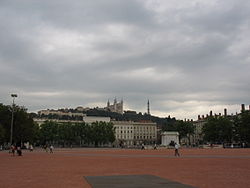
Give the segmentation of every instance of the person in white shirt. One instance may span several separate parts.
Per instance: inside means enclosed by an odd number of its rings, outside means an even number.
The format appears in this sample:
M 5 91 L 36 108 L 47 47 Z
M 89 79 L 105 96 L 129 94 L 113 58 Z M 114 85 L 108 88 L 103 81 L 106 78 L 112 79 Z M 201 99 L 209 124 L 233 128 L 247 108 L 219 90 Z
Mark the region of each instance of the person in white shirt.
M 54 149 L 53 145 L 50 145 L 50 153 L 53 153 L 53 149 Z
M 179 144 L 175 143 L 175 156 L 180 156 L 179 151 Z

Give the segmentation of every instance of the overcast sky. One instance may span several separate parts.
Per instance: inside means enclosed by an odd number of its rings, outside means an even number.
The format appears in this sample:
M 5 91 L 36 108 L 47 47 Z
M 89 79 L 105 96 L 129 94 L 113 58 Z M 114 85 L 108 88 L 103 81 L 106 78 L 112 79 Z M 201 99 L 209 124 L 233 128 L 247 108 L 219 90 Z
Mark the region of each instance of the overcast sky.
M 223 112 L 223 108 L 228 108 L 229 113 L 240 112 L 240 104 L 250 105 L 250 0 L 99 0 L 52 0 L 0 0 L 0 103 L 11 104 L 10 93 L 18 93 L 18 98 L 14 101 L 19 105 L 23 105 L 33 112 L 43 109 L 54 109 L 66 107 L 74 108 L 78 106 L 89 107 L 105 107 L 108 98 L 112 103 L 115 97 L 119 100 L 123 98 L 125 110 L 135 110 L 143 113 L 147 111 L 147 102 L 149 98 L 151 114 L 163 117 L 169 115 L 178 119 L 191 118 L 197 119 L 198 114 L 207 114 L 211 110 L 216 113 Z

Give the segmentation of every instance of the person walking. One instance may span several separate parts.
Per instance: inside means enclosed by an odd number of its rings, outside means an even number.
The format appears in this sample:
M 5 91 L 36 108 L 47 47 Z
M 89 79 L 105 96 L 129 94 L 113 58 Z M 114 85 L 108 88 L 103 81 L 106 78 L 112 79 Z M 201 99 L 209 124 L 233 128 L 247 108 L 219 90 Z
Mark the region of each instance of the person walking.
M 15 153 L 16 147 L 13 145 L 12 144 L 10 149 L 12 150 L 10 150 L 13 156 L 15 156 Z
M 53 153 L 53 149 L 54 149 L 53 145 L 50 145 L 50 153 Z
M 144 143 L 142 143 L 141 150 L 144 150 L 145 148 Z
M 175 156 L 180 156 L 179 151 L 179 144 L 175 143 Z
M 154 148 L 155 151 L 157 149 L 157 145 L 155 143 Z
M 30 145 L 29 149 L 31 153 L 32 151 L 33 153 L 33 145 Z
M 22 153 L 21 146 L 17 146 L 17 152 L 18 156 L 22 156 Z

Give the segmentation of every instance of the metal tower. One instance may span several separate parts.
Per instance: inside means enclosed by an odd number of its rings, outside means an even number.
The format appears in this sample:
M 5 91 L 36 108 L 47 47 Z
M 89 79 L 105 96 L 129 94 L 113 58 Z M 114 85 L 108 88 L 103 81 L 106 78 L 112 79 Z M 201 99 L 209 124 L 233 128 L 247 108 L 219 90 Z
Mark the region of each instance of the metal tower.
M 147 106 L 147 114 L 151 115 L 150 114 L 150 104 L 148 99 Z

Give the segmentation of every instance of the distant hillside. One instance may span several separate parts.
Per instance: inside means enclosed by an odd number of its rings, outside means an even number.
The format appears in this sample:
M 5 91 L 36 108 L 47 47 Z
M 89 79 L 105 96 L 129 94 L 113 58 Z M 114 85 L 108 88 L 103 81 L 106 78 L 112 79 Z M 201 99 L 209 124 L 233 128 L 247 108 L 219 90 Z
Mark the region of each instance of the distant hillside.
M 92 108 L 94 109 L 89 109 L 85 111 L 80 112 L 75 110 L 76 109 L 68 109 L 67 112 L 76 113 L 83 113 L 87 115 L 88 116 L 94 116 L 109 117 L 113 120 L 120 121 L 126 121 L 145 122 L 155 122 L 160 127 L 175 123 L 177 119 L 169 117 L 163 118 L 146 114 L 147 113 L 143 114 L 141 112 L 137 113 L 136 111 L 126 111 L 122 114 L 101 109 L 97 108 Z M 82 120 L 82 117 L 78 116 L 74 116 L 62 115 L 53 114 L 43 115 L 45 114 L 39 115 L 34 113 L 30 113 L 33 118 L 46 118 L 50 119 L 69 120 Z
M 121 121 L 136 121 L 134 122 L 151 121 L 157 123 L 158 126 L 163 126 L 168 124 L 172 124 L 177 120 L 174 118 L 169 117 L 171 116 L 164 118 L 154 116 L 147 114 L 143 114 L 140 112 L 138 113 L 134 111 L 126 111 L 122 114 L 117 113 L 113 112 L 106 111 L 95 109 L 91 109 L 86 112 L 87 116 L 100 116 L 109 117 L 114 120 Z

